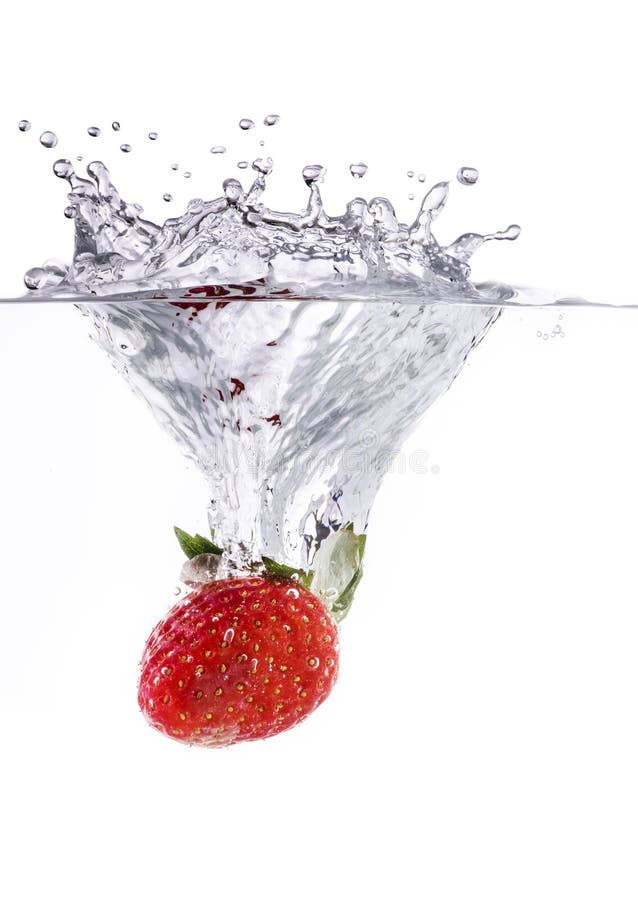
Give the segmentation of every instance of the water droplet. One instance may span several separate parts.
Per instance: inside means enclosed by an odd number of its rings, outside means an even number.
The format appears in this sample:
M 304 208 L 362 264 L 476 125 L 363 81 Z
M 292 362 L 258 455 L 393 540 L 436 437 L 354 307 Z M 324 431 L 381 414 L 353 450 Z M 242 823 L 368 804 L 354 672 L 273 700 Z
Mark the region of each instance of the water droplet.
M 232 643 L 235 636 L 235 630 L 232 628 L 228 628 L 224 634 L 223 640 L 229 644 Z
M 422 173 L 418 175 L 418 180 L 420 183 L 424 183 L 426 180 L 426 175 Z
M 163 196 L 163 200 L 166 202 L 170 202 L 173 200 L 173 196 L 169 193 L 164 193 Z
M 349 169 L 352 176 L 358 179 L 363 177 L 367 172 L 369 167 L 364 163 L 354 163 L 350 165 Z
M 240 129 L 245 130 L 249 130 L 254 128 L 255 124 L 253 120 L 248 118 L 242 118 L 239 122 Z
M 77 214 L 77 210 L 76 207 L 69 205 L 64 210 L 64 214 L 66 218 L 71 219 L 75 218 Z
M 273 165 L 273 161 L 271 157 L 264 158 L 258 158 L 253 161 L 252 165 L 252 169 L 264 175 L 268 175 L 272 170 Z
M 174 163 L 171 165 L 171 169 L 174 171 L 178 171 L 179 169 L 179 165 L 178 163 Z
M 408 172 L 407 170 L 407 177 L 409 178 L 413 178 L 415 173 L 414 172 L 413 170 L 409 170 Z
M 87 128 L 87 133 L 92 137 L 98 137 L 101 135 L 101 131 L 99 127 L 95 126 L 91 126 Z
M 121 127 L 119 121 L 113 121 L 111 126 L 114 131 L 119 131 Z
M 226 147 L 222 145 L 216 145 L 212 147 L 211 146 L 210 152 L 213 154 L 224 154 L 226 151 Z
M 307 185 L 321 181 L 325 174 L 326 170 L 321 165 L 315 164 L 304 166 L 302 173 L 303 177 Z
M 53 171 L 56 176 L 63 179 L 68 179 L 75 172 L 69 159 L 58 159 L 53 165 Z
M 120 145 L 120 150 L 125 153 L 130 153 L 132 148 L 130 144 L 126 143 Z
M 186 171 L 183 173 L 183 177 L 187 179 L 190 178 L 191 178 L 192 173 L 190 171 Z
M 240 169 L 244 169 L 248 168 L 249 164 L 248 161 L 243 160 L 237 163 L 237 167 Z
M 456 176 L 459 183 L 466 185 L 472 185 L 476 183 L 480 174 L 477 169 L 472 167 L 461 167 L 458 171 Z
M 266 115 L 262 123 L 267 126 L 272 126 L 276 124 L 280 121 L 280 116 L 276 114 Z
M 226 199 L 231 205 L 235 205 L 243 201 L 245 196 L 243 188 L 240 182 L 236 179 L 228 178 L 223 183 L 223 188 Z
M 152 131 L 148 133 L 148 139 L 152 141 L 156 141 L 158 137 L 158 133 L 154 131 Z
M 21 132 L 25 132 L 29 131 L 31 127 L 31 123 L 27 120 L 20 120 L 18 124 L 18 127 Z
M 49 149 L 55 147 L 58 142 L 58 138 L 56 134 L 50 131 L 46 131 L 41 134 L 39 139 L 41 144 L 45 147 Z

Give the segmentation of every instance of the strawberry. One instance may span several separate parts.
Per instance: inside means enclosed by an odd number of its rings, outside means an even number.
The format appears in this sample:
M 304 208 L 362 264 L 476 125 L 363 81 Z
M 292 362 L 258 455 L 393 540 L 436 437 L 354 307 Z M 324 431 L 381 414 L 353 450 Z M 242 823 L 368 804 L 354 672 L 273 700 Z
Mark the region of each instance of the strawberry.
M 273 736 L 301 722 L 327 698 L 336 680 L 338 669 L 338 637 L 336 621 L 321 600 L 301 584 L 284 578 L 252 575 L 209 582 L 198 586 L 176 604 L 155 627 L 148 640 L 142 657 L 138 697 L 140 708 L 151 725 L 168 736 L 185 743 L 216 747 Z

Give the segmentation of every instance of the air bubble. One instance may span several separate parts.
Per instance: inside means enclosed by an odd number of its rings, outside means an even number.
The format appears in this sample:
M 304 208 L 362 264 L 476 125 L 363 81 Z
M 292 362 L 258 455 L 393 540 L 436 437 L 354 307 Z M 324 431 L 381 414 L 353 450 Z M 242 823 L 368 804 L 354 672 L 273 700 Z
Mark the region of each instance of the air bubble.
M 18 127 L 21 132 L 26 132 L 30 130 L 31 128 L 31 123 L 27 120 L 20 120 L 18 124 Z
M 75 218 L 77 214 L 77 210 L 76 207 L 69 205 L 64 210 L 64 214 L 66 218 L 71 219 Z
M 40 136 L 39 140 L 42 146 L 49 149 L 54 147 L 58 144 L 58 139 L 57 135 L 53 132 L 49 131 L 44 131 Z
M 235 630 L 232 628 L 228 628 L 224 634 L 223 640 L 229 644 L 232 643 L 235 636 Z
M 173 200 L 173 196 L 169 193 L 164 193 L 163 196 L 163 200 L 166 202 L 170 202 Z
M 408 170 L 407 173 L 406 172 L 408 178 L 413 178 L 415 173 L 414 172 L 413 170 Z
M 253 120 L 248 118 L 242 118 L 239 122 L 240 129 L 245 130 L 249 130 L 254 128 L 255 124 Z
M 458 171 L 456 176 L 459 183 L 466 185 L 472 185 L 476 183 L 480 174 L 477 169 L 472 167 L 461 167 Z
M 424 183 L 426 180 L 426 175 L 422 173 L 421 172 L 418 176 L 418 180 L 420 183 Z
M 179 169 L 179 165 L 178 163 L 175 163 L 171 164 L 171 170 L 176 171 L 180 170 Z
M 158 137 L 158 133 L 154 131 L 152 131 L 148 133 L 148 139 L 152 141 L 156 141 Z
M 120 150 L 125 153 L 130 153 L 132 148 L 130 144 L 126 143 L 120 145 Z
M 119 131 L 121 127 L 120 123 L 117 121 L 113 121 L 111 126 L 114 131 Z
M 87 133 L 92 137 L 98 137 L 101 135 L 101 131 L 99 127 L 95 126 L 91 126 L 87 128 Z
M 263 123 L 266 126 L 272 126 L 276 124 L 280 121 L 280 116 L 275 114 L 265 116 Z
M 290 588 L 286 591 L 286 595 L 293 598 L 294 599 L 298 599 L 300 595 L 300 592 L 295 588 Z
M 240 169 L 247 169 L 249 165 L 248 161 L 243 160 L 237 163 L 237 167 Z
M 183 177 L 187 179 L 191 178 L 192 174 L 190 171 L 186 171 L 183 173 Z
M 215 155 L 222 154 L 226 153 L 226 147 L 222 145 L 216 145 L 212 147 L 211 146 L 210 152 Z
M 415 199 L 415 195 L 413 193 L 409 193 L 408 195 L 408 199 L 411 201 L 413 201 Z

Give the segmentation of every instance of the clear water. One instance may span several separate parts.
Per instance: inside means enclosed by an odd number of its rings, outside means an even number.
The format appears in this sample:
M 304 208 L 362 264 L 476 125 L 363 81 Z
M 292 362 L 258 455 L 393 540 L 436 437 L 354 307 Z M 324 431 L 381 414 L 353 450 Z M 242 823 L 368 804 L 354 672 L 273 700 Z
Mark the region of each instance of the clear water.
M 210 523 L 225 555 L 221 571 L 244 566 L 264 555 L 296 568 L 313 569 L 320 545 L 350 522 L 356 534 L 364 534 L 374 496 L 400 445 L 432 402 L 444 392 L 505 304 L 550 302 L 551 296 L 498 283 L 473 284 L 469 265 L 472 255 L 488 240 L 515 240 L 521 231 L 517 224 L 491 234 L 465 233 L 445 247 L 436 240 L 432 226 L 448 199 L 449 184 L 439 181 L 424 194 L 414 222 L 401 224 L 389 199 L 354 197 L 341 215 L 330 216 L 323 206 L 320 187 L 326 171 L 317 163 L 303 167 L 307 205 L 297 214 L 267 207 L 262 198 L 273 163 L 268 157 L 252 161 L 253 181 L 247 188 L 237 178 L 226 178 L 220 198 L 191 200 L 185 212 L 158 225 L 144 218 L 142 208 L 121 198 L 104 164 L 95 160 L 81 176 L 67 158 L 55 161 L 54 172 L 70 188 L 65 214 L 75 222 L 75 247 L 70 265 L 49 262 L 26 273 L 25 282 L 34 300 L 74 300 L 90 321 L 94 338 L 162 426 L 199 467 L 207 481 Z M 473 185 L 478 178 L 478 170 L 465 166 L 456 175 L 461 184 Z M 361 162 L 349 165 L 352 177 L 363 180 L 368 166 Z M 250 131 L 255 121 L 242 118 L 239 128 Z M 267 125 L 277 124 L 274 114 L 263 121 Z

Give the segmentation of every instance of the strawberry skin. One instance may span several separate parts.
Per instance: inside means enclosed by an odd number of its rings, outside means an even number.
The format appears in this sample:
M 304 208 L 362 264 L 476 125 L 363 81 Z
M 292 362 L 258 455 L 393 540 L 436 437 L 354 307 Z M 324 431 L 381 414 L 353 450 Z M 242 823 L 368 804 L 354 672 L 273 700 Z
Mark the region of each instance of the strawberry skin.
M 147 641 L 141 664 L 138 704 L 149 723 L 164 734 L 184 743 L 216 747 L 274 736 L 302 721 L 327 698 L 338 676 L 338 634 L 335 620 L 319 598 L 296 582 L 259 577 L 244 577 L 213 582 L 198 587 L 176 604 L 156 626 Z

